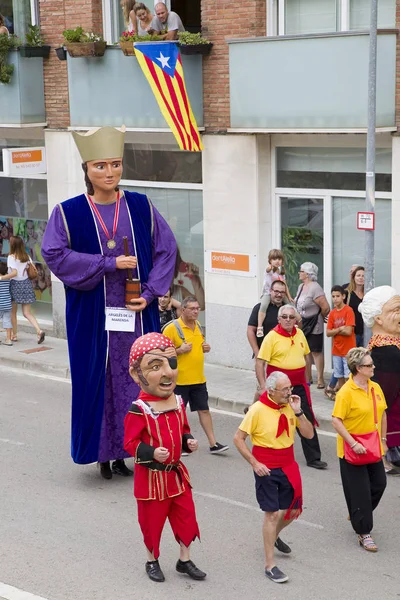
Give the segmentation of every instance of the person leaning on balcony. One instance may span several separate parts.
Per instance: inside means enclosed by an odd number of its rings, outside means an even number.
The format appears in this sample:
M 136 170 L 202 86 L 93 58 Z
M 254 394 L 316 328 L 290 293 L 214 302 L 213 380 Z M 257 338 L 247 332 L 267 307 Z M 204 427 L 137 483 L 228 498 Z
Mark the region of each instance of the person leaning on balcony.
M 136 32 L 136 16 L 134 11 L 134 7 L 136 3 L 135 0 L 120 0 L 120 5 L 122 9 L 125 23 L 128 28 L 128 32 Z
M 156 18 L 155 16 L 152 23 L 152 29 L 160 35 L 160 39 L 165 40 L 174 40 L 178 39 L 178 31 L 186 31 L 178 14 L 172 11 L 169 11 L 163 2 L 160 2 L 155 5 Z
M 9 35 L 9 31 L 5 25 L 4 17 L 0 13 L 0 34 L 5 34 Z
M 135 21 L 136 31 L 137 35 L 141 36 L 145 36 L 154 32 L 153 27 L 152 29 L 153 16 L 149 8 L 143 3 L 136 3 L 134 6 L 133 11 L 135 15 Z

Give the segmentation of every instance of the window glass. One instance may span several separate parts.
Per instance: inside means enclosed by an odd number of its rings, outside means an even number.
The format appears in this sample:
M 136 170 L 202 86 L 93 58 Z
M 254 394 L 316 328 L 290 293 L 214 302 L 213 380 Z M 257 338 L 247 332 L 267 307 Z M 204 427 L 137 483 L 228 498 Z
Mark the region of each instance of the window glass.
M 336 4 L 336 0 L 286 0 L 285 7 L 285 35 L 298 34 L 335 32 L 337 28 Z
M 364 29 L 368 29 L 370 22 L 370 12 L 371 8 L 370 3 L 363 0 L 350 0 L 350 30 Z M 394 28 L 396 23 L 396 4 L 395 0 L 379 0 L 378 5 L 378 28 Z
M 203 205 L 202 192 L 198 190 L 182 190 L 167 188 L 155 188 L 131 187 L 123 186 L 127 190 L 145 194 L 150 198 L 154 205 L 169 224 L 176 238 L 180 253 L 180 257 L 177 261 L 174 282 L 175 291 L 174 296 L 179 301 L 187 295 L 195 295 L 202 306 L 204 302 L 204 249 L 203 226 Z M 199 320 L 204 326 L 204 312 L 202 312 Z M 191 273 L 192 269 L 191 265 L 194 265 L 193 271 L 195 276 Z
M 31 0 L 2 0 L 0 4 L 0 12 L 5 18 L 5 23 L 10 33 L 15 33 L 19 38 L 23 39 L 28 29 L 28 25 L 32 22 L 31 7 Z
M 284 187 L 323 189 L 336 189 L 365 190 L 365 176 L 366 154 L 365 148 L 309 148 L 283 147 L 277 149 L 277 187 Z M 392 152 L 390 148 L 376 148 L 376 191 L 391 191 Z
M 146 181 L 157 181 L 191 183 L 202 183 L 202 152 L 190 152 L 177 150 L 175 142 L 172 146 L 165 144 L 154 144 L 126 143 L 124 153 L 124 166 L 123 179 Z
M 318 266 L 318 281 L 323 286 L 323 200 L 312 198 L 281 198 L 281 231 L 282 247 L 285 257 L 286 280 L 293 298 L 300 284 L 298 272 L 302 263 L 310 261 Z
M 0 177 L 0 260 L 6 260 L 10 247 L 10 239 L 12 235 L 18 235 L 24 240 L 26 249 L 29 255 L 34 262 L 38 270 L 38 278 L 33 283 L 37 302 L 34 306 L 35 313 L 42 318 L 51 320 L 52 311 L 51 280 L 50 272 L 41 254 L 41 245 L 48 220 L 47 191 L 47 180 L 42 180 Z
M 333 246 L 333 284 L 342 284 L 348 281 L 350 266 L 354 264 L 364 265 L 364 242 L 365 236 L 363 231 L 356 229 L 357 212 L 365 210 L 365 200 L 361 198 L 333 198 L 332 208 Z M 390 285 L 391 281 L 391 201 L 387 199 L 377 199 L 375 209 L 376 214 L 375 221 L 376 225 L 375 234 L 375 286 Z

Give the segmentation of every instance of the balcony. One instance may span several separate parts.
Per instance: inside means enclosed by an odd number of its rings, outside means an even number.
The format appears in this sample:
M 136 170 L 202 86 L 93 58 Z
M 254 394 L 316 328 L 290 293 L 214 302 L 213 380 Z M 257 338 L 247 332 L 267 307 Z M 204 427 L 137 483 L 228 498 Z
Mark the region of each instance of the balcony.
M 338 34 L 235 40 L 229 42 L 230 92 L 230 106 L 231 128 L 250 130 L 311 130 L 316 129 L 331 130 L 363 129 L 367 127 L 369 38 L 368 32 L 351 32 Z M 377 127 L 395 127 L 395 117 L 396 33 L 383 31 L 378 37 L 377 76 Z
M 43 58 L 23 58 L 18 51 L 13 50 L 9 52 L 8 59 L 9 64 L 14 65 L 14 71 L 10 84 L 4 84 L 0 83 L 0 125 L 12 125 L 45 124 L 44 82 L 43 75 Z
M 70 115 L 71 127 L 118 126 L 125 124 L 127 128 L 148 129 L 168 129 L 167 123 L 161 113 L 148 82 L 134 56 L 124 56 L 119 47 L 109 47 L 102 58 L 72 58 L 68 56 L 68 68 Z M 192 56 L 182 56 L 186 87 L 193 112 L 199 127 L 203 126 L 202 58 L 199 54 Z

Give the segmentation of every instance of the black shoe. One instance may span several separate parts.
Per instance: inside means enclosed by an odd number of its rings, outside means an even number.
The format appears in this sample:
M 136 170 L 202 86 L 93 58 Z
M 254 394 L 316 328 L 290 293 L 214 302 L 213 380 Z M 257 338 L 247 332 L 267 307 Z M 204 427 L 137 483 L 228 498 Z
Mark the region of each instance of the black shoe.
M 195 580 L 202 580 L 206 577 L 206 573 L 203 572 L 195 566 L 195 565 L 191 560 L 187 561 L 181 561 L 180 558 L 177 562 L 176 567 L 177 572 L 183 574 L 187 574 L 191 578 Z
M 283 583 L 288 581 L 288 576 L 281 571 L 277 566 L 274 566 L 271 570 L 265 569 L 265 573 L 268 578 L 277 583 Z
M 227 451 L 229 448 L 229 446 L 220 444 L 221 443 L 216 442 L 216 444 L 212 447 L 210 447 L 210 450 L 211 454 L 218 454 Z
M 154 560 L 156 561 L 150 561 L 146 562 L 145 567 L 146 572 L 148 576 L 152 581 L 159 582 L 163 582 L 165 581 L 165 577 L 160 567 L 158 560 Z
M 121 459 L 122 460 L 117 460 L 112 463 L 112 472 L 115 474 L 121 475 L 126 477 L 131 476 L 133 475 L 133 471 L 126 466 L 125 462 Z
M 101 475 L 103 478 L 108 480 L 112 479 L 112 472 L 111 470 L 109 461 L 105 462 L 98 463 L 100 464 L 100 471 Z
M 291 548 L 284 542 L 278 537 L 274 545 L 279 551 L 285 554 L 290 554 L 291 552 Z
M 321 470 L 326 469 L 328 465 L 327 464 L 326 462 L 319 460 L 315 460 L 310 462 L 309 463 L 308 461 L 307 466 L 317 469 Z

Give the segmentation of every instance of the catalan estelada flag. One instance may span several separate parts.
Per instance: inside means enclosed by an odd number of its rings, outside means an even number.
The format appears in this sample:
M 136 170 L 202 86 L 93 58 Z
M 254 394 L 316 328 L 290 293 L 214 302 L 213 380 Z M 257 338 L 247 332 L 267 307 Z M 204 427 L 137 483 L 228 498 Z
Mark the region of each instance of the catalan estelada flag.
M 166 42 L 134 42 L 135 54 L 144 74 L 150 85 L 162 113 L 182 150 L 201 151 L 203 147 L 194 116 L 192 112 L 185 85 L 183 69 L 179 49 L 176 43 Z

